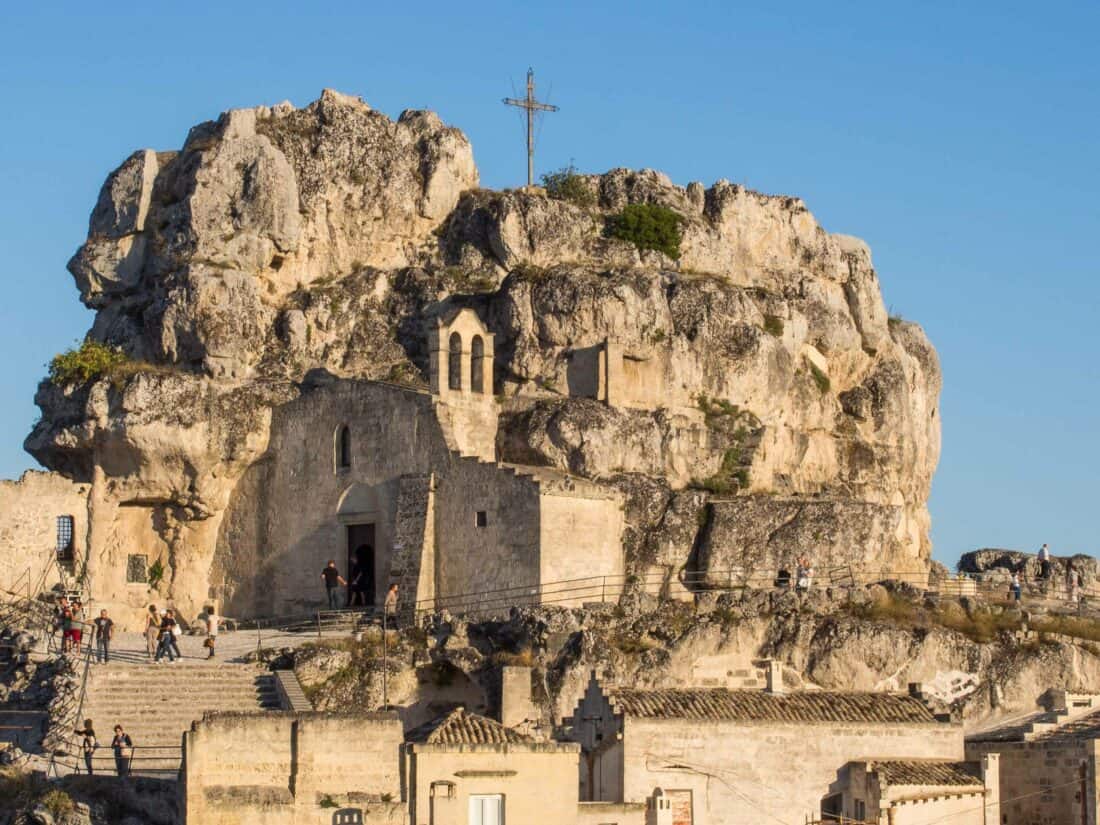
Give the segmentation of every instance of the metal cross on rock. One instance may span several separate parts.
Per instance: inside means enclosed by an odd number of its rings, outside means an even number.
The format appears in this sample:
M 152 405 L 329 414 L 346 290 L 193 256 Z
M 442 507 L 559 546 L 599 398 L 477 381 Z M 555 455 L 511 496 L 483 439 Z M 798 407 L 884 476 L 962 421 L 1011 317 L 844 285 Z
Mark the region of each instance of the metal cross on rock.
M 526 97 L 522 99 L 512 98 L 504 98 L 503 103 L 526 110 L 526 135 L 528 166 L 527 177 L 527 186 L 531 187 L 534 183 L 534 121 L 536 112 L 557 112 L 559 107 L 539 102 L 535 98 L 534 70 L 529 68 L 527 74 Z

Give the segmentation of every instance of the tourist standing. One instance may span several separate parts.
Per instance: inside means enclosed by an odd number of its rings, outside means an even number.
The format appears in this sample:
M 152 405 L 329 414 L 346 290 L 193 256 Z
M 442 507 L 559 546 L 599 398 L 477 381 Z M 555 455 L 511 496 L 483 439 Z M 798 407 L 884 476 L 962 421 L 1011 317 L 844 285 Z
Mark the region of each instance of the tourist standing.
M 218 634 L 218 630 L 219 620 L 214 607 L 211 605 L 206 608 L 206 616 L 205 621 L 207 637 L 204 644 L 208 650 L 208 659 L 215 659 L 215 647 Z
M 350 595 L 348 603 L 349 606 L 366 606 L 365 595 L 363 588 L 364 580 L 362 566 L 356 563 L 353 564 L 349 574 L 349 585 Z
M 384 599 L 384 612 L 385 626 L 396 628 L 397 624 L 398 592 L 398 583 L 392 583 Z
M 330 559 L 327 565 L 322 571 L 320 577 L 324 580 L 324 584 L 327 592 L 328 605 L 330 609 L 338 609 L 338 593 L 337 588 L 340 586 L 346 586 L 347 582 L 341 577 L 336 566 L 336 561 Z
M 1079 593 L 1081 581 L 1079 573 L 1071 567 L 1067 567 L 1067 590 L 1069 597 L 1071 603 L 1076 605 L 1079 601 Z
M 71 651 L 73 643 L 73 612 L 71 606 L 65 604 L 61 610 L 60 622 L 62 634 L 62 652 L 67 653 Z
M 182 627 L 176 617 L 173 609 L 168 609 L 166 613 L 172 622 L 169 643 L 175 653 L 177 659 L 183 659 L 178 643 L 179 638 L 182 634 Z
M 811 585 L 812 575 L 812 569 L 806 556 L 800 556 L 797 562 L 796 573 L 796 588 L 800 591 L 807 591 Z
M 1011 591 L 1014 600 L 1018 605 L 1021 600 L 1021 584 L 1019 574 L 1016 570 L 1012 573 L 1011 584 Z
M 71 613 L 71 643 L 75 651 L 76 655 L 80 655 L 82 647 L 83 625 L 83 606 L 80 599 L 75 599 L 72 604 Z
M 146 616 L 146 621 L 144 633 L 146 641 L 147 653 L 147 657 L 152 660 L 157 650 L 160 624 L 160 617 L 155 604 L 149 604 Z
M 98 618 L 93 621 L 93 633 L 96 645 L 96 654 L 97 662 L 101 661 L 105 664 L 109 662 L 109 649 L 111 640 L 113 636 L 113 621 L 108 616 L 108 610 L 102 609 Z
M 1040 577 L 1046 581 L 1050 579 L 1051 573 L 1051 555 L 1047 544 L 1045 542 L 1041 547 L 1038 553 L 1038 558 L 1040 565 Z
M 173 663 L 176 659 L 172 648 L 178 649 L 175 644 L 174 635 L 175 621 L 171 611 L 162 611 L 158 634 L 158 645 L 154 661 L 159 664 L 163 656 L 167 655 L 169 663 Z
M 119 777 L 125 777 L 129 775 L 133 753 L 133 743 L 131 737 L 125 733 L 121 725 L 116 725 L 114 729 L 114 736 L 112 744 L 116 766 L 116 772 Z
M 86 718 L 83 729 L 76 729 L 74 733 L 82 737 L 81 748 L 88 776 L 93 775 L 93 755 L 98 746 L 93 726 L 92 720 Z

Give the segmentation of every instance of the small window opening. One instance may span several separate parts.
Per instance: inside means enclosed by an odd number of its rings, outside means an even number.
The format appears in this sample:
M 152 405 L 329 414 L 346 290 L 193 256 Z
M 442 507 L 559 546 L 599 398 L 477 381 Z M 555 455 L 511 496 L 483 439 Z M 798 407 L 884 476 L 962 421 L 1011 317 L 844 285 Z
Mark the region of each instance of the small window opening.
M 62 515 L 57 517 L 56 525 L 57 527 L 57 536 L 56 549 L 59 559 L 66 561 L 72 560 L 74 555 L 74 518 L 70 515 Z
M 483 528 L 487 526 L 488 521 L 487 516 L 487 511 L 476 511 L 475 516 L 475 526 L 479 528 Z
M 340 428 L 338 432 L 337 443 L 337 469 L 348 469 L 351 465 L 351 453 L 350 430 L 346 425 Z
M 461 373 L 462 369 L 461 360 L 462 342 L 460 334 L 456 332 L 451 334 L 449 341 L 448 354 L 448 385 L 451 390 L 459 390 L 462 388 Z
M 471 348 L 471 389 L 473 392 L 484 393 L 484 343 L 481 336 L 476 336 L 472 339 Z
M 148 574 L 147 555 L 141 554 L 129 554 L 127 561 L 127 583 L 138 584 L 148 583 Z

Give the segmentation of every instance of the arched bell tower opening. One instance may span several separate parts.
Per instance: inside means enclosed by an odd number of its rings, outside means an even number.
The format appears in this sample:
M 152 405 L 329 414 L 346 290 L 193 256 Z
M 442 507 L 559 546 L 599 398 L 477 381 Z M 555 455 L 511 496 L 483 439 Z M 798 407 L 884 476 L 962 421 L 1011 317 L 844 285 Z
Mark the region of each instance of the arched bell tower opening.
M 430 343 L 430 385 L 432 394 L 436 396 L 439 421 L 452 448 L 466 455 L 473 455 L 488 461 L 496 459 L 497 410 L 494 395 L 494 338 L 472 308 L 461 308 L 439 318 Z

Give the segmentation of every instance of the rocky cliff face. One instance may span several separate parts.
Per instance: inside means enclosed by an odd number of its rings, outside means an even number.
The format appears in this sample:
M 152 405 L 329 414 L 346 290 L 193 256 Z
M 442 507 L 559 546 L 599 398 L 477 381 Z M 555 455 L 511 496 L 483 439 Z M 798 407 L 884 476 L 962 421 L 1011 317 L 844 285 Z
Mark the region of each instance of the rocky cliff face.
M 657 172 L 620 170 L 580 179 L 590 196 L 584 206 L 535 192 L 481 191 L 467 138 L 428 112 L 406 112 L 395 122 L 353 98 L 328 91 L 300 111 L 287 104 L 233 112 L 192 129 L 179 152 L 138 151 L 107 179 L 91 217 L 88 238 L 69 264 L 84 301 L 98 311 L 89 337 L 123 348 L 134 362 L 125 377 L 62 387 L 43 382 L 36 399 L 44 414 L 25 444 L 45 465 L 91 482 L 102 533 L 126 532 L 124 507 L 144 507 L 170 555 L 208 559 L 221 514 L 238 478 L 265 450 L 270 409 L 302 392 L 312 372 L 422 384 L 428 371 L 427 332 L 436 317 L 457 306 L 473 306 L 497 336 L 495 387 L 502 412 L 498 451 L 504 461 L 551 465 L 626 491 L 630 569 L 731 566 L 741 561 L 733 544 L 707 545 L 707 535 L 727 535 L 751 513 L 765 513 L 775 524 L 758 537 L 759 565 L 779 566 L 808 551 L 820 565 L 854 561 L 844 544 L 862 541 L 860 562 L 882 571 L 926 572 L 930 551 L 926 501 L 939 452 L 939 368 L 935 351 L 917 325 L 887 316 L 866 244 L 822 230 L 800 199 L 762 195 L 726 182 L 678 187 Z M 680 260 L 607 236 L 604 222 L 628 204 L 662 204 L 683 216 Z M 627 391 L 621 404 L 600 403 L 589 385 L 599 351 L 621 355 Z

